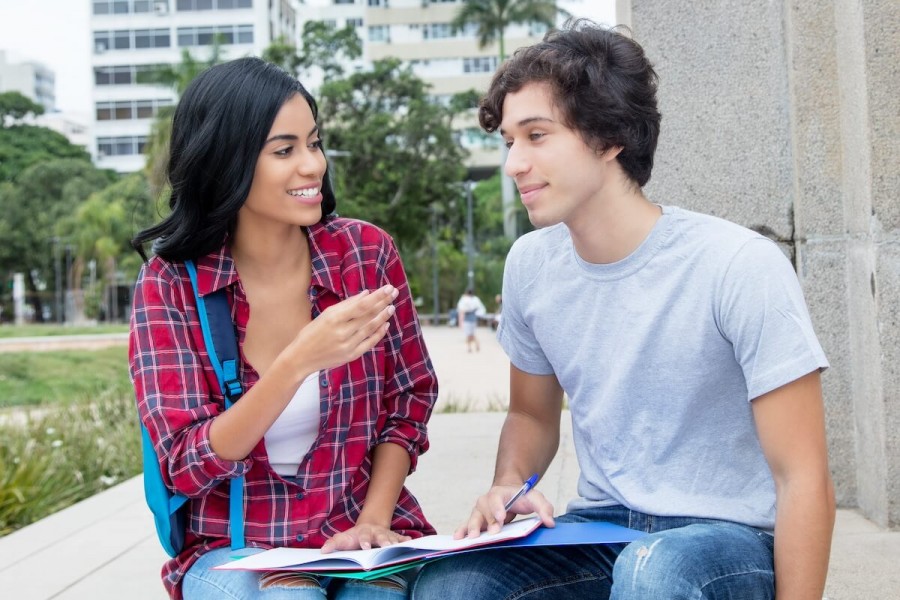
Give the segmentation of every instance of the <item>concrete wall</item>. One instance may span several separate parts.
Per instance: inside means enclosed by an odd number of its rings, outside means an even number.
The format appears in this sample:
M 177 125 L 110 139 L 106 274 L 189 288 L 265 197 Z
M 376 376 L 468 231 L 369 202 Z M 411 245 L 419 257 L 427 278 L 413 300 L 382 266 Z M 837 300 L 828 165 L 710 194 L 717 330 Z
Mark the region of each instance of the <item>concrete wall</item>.
M 715 214 L 756 229 L 779 241 L 794 260 L 816 328 L 832 366 L 823 377 L 830 456 L 839 505 L 860 508 L 865 515 L 884 527 L 900 527 L 900 176 L 900 4 L 893 0 L 734 0 L 685 3 L 672 0 L 617 0 L 617 21 L 629 25 L 657 68 L 663 124 L 653 177 L 645 190 L 653 200 Z

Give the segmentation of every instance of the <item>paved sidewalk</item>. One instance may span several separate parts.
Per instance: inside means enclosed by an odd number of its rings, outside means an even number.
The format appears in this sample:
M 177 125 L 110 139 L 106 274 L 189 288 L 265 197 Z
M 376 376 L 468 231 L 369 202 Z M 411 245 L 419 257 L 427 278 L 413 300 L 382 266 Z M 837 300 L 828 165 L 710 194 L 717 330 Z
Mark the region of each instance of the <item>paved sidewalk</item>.
M 166 557 L 157 543 L 150 513 L 143 502 L 141 477 L 137 477 L 1 539 L 0 544 L 0 595 L 20 599 L 100 600 L 126 598 L 130 600 L 161 600 L 165 597 L 158 572 Z M 430 425 L 432 449 L 421 458 L 418 470 L 407 483 L 440 533 L 448 533 L 468 515 L 473 499 L 486 489 L 491 479 L 496 446 L 504 415 L 500 412 L 435 413 Z M 884 532 L 852 510 L 839 510 L 826 595 L 831 600 L 900 599 L 900 532 Z M 467 355 L 460 330 L 428 327 L 424 334 L 443 385 L 438 406 L 452 406 L 468 398 L 477 407 L 506 402 L 506 362 L 489 329 L 478 330 L 483 351 Z M 578 469 L 572 445 L 569 414 L 563 414 L 561 449 L 539 487 L 551 499 L 558 513 L 564 511 L 567 500 L 575 494 Z M 483 404 L 477 393 L 480 388 L 496 395 Z

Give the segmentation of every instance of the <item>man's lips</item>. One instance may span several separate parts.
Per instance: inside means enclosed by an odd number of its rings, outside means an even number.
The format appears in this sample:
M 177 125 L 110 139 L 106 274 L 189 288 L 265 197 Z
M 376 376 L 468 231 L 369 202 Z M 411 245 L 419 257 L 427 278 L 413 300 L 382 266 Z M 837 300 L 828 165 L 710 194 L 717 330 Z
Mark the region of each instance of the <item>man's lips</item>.
M 545 188 L 547 184 L 534 184 L 518 187 L 523 204 L 527 204 L 537 196 L 541 190 Z

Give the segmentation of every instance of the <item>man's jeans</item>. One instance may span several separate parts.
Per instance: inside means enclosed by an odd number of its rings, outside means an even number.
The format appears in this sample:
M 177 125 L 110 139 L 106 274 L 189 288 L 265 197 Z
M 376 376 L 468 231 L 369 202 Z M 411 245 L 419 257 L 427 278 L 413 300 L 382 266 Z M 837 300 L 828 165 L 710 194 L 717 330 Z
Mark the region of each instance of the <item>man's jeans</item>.
M 647 532 L 647 536 L 628 544 L 590 545 L 484 550 L 438 560 L 425 566 L 414 584 L 412 600 L 510 600 L 517 599 L 564 600 L 581 599 L 648 600 L 687 599 L 770 600 L 774 598 L 773 536 L 765 531 L 729 522 L 705 519 L 651 516 L 616 506 L 575 511 L 557 518 L 557 522 L 605 521 Z

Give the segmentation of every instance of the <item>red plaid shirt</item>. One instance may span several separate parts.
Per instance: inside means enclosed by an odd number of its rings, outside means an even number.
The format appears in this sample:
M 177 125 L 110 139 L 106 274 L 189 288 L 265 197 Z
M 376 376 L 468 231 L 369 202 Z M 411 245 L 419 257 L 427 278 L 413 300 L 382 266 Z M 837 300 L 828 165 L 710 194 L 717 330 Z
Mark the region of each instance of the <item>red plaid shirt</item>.
M 270 467 L 262 439 L 242 462 L 219 459 L 210 446 L 209 431 L 212 419 L 224 410 L 224 402 L 206 352 L 190 282 L 185 266 L 154 257 L 142 267 L 135 289 L 130 340 L 130 364 L 140 418 L 153 440 L 167 485 L 191 499 L 185 550 L 163 566 L 163 581 L 172 598 L 179 598 L 182 577 L 201 554 L 229 544 L 229 479 L 245 475 L 245 534 L 248 546 L 320 547 L 328 538 L 353 526 L 360 513 L 371 475 L 373 446 L 390 441 L 408 450 L 414 470 L 418 455 L 427 449 L 426 424 L 437 396 L 437 380 L 423 340 L 400 257 L 388 235 L 369 223 L 336 218 L 308 228 L 313 273 L 309 293 L 314 319 L 326 308 L 365 289 L 374 290 L 389 283 L 399 290 L 388 334 L 374 349 L 352 362 L 319 374 L 323 412 L 319 435 L 300 465 L 295 483 L 281 478 Z M 226 287 L 242 349 L 250 307 L 227 246 L 196 261 L 200 295 Z M 392 530 L 414 537 L 434 533 L 413 496 L 404 488 L 393 515 Z M 240 376 L 246 391 L 256 383 L 260 376 L 243 359 Z

